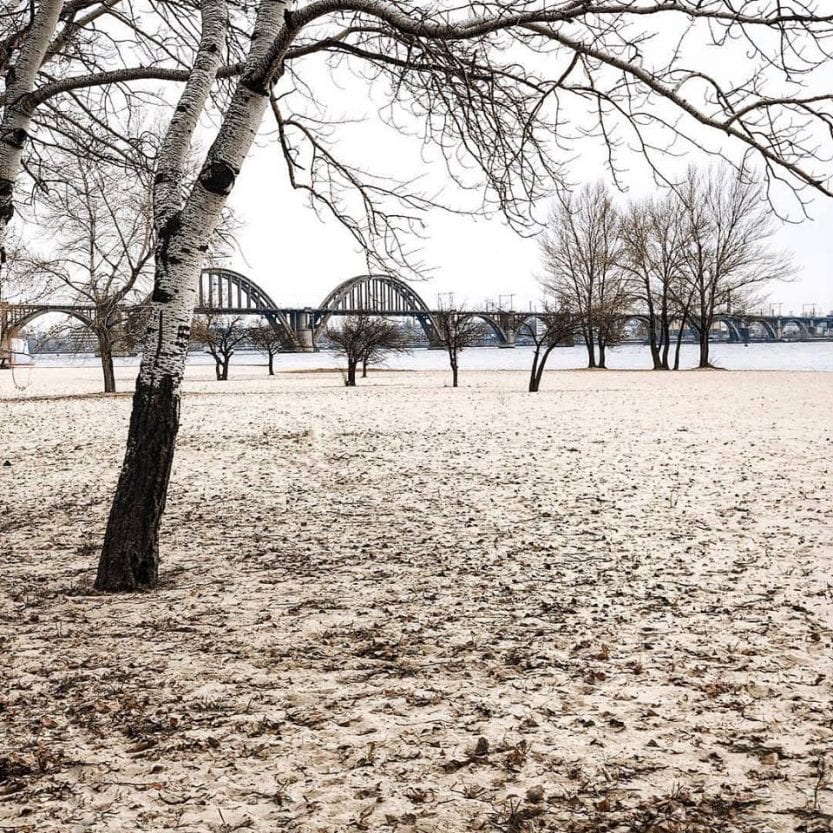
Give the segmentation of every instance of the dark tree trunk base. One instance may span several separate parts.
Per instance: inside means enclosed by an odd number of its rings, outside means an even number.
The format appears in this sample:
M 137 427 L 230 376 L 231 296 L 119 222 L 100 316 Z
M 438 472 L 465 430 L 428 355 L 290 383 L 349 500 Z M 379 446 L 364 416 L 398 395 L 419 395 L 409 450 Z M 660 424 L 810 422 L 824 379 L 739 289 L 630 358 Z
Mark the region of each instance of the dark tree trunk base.
M 158 530 L 165 504 L 179 421 L 179 394 L 174 392 L 172 379 L 164 376 L 159 385 L 152 387 L 138 381 L 133 400 L 133 409 L 128 435 L 125 458 L 109 517 L 95 584 L 96 589 L 109 592 L 128 592 L 151 588 L 157 584 L 159 559 Z
M 104 393 L 116 393 L 116 386 L 113 361 L 112 354 L 105 357 L 102 353 L 102 365 L 104 381 Z
M 699 358 L 698 367 L 702 369 L 710 367 L 710 344 L 708 340 L 708 333 L 711 331 L 704 328 L 705 334 L 705 339 L 701 331 L 699 346 Z
M 116 387 L 113 358 L 112 347 L 106 336 L 102 334 L 98 334 L 98 345 L 101 365 L 103 374 L 104 388 L 104 393 L 112 393 L 116 392 Z

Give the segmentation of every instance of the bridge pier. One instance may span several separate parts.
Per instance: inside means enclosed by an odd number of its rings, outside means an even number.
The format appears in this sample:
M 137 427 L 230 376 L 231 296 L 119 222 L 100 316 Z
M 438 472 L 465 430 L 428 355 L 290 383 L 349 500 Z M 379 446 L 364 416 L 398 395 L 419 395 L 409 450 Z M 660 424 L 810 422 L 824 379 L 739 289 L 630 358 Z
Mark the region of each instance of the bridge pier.
M 14 354 L 12 350 L 11 335 L 12 337 L 11 317 L 8 303 L 0 302 L 0 369 L 7 369 L 12 367 L 14 362 Z
M 0 369 L 8 369 L 14 366 L 14 354 L 11 343 L 11 334 L 9 328 L 2 326 L 2 335 L 0 335 Z
M 516 331 L 508 329 L 507 328 L 504 332 L 506 340 L 505 342 L 499 343 L 498 347 L 503 349 L 514 348 L 516 345 Z
M 497 345 L 501 348 L 515 348 L 516 335 L 520 325 L 516 314 L 512 312 L 500 312 L 497 317 L 499 326 L 506 340 Z
M 292 313 L 291 321 L 295 338 L 297 352 L 314 352 L 316 348 L 315 343 L 313 315 L 311 311 L 305 310 Z

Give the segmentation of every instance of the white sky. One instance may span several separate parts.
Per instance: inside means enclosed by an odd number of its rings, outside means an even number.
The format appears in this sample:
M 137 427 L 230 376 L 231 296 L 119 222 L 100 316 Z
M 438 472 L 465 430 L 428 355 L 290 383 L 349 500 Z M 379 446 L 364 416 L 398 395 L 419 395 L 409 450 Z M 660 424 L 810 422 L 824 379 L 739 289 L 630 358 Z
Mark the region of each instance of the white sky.
M 231 201 L 243 226 L 238 236 L 241 253 L 222 263 L 249 276 L 264 288 L 280 306 L 317 306 L 341 280 L 366 272 L 364 261 L 349 234 L 331 219 L 320 220 L 309 207 L 303 195 L 290 189 L 276 146 L 269 144 L 255 149 L 243 169 Z M 467 218 L 435 211 L 429 215 L 429 225 L 422 246 L 425 261 L 436 269 L 431 278 L 414 286 L 432 308 L 439 293 L 454 292 L 456 302 L 479 306 L 483 301 L 513 294 L 515 308 L 526 308 L 540 298 L 537 282 L 540 266 L 537 241 L 520 237 L 499 219 Z M 793 251 L 798 270 L 793 282 L 773 285 L 769 302 L 782 304 L 782 311 L 800 313 L 805 304 L 815 304 L 817 311 L 833 311 L 833 201 L 819 197 L 812 206 L 813 219 L 797 225 L 782 226 L 774 245 Z
M 222 264 L 251 276 L 282 306 L 317 306 L 337 284 L 349 277 L 366 272 L 365 261 L 350 235 L 329 217 L 323 223 L 309 207 L 304 194 L 291 191 L 275 137 L 268 138 L 269 123 L 265 121 L 260 142 L 245 163 L 230 202 L 243 226 L 239 234 L 240 253 Z M 421 249 L 424 262 L 435 268 L 431 279 L 414 286 L 432 308 L 439 293 L 453 292 L 455 302 L 477 306 L 513 295 L 514 306 L 520 310 L 539 300 L 540 259 L 536 239 L 521 238 L 499 218 L 488 220 L 433 211 L 428 218 L 428 226 Z M 373 86 L 343 71 L 334 80 L 317 58 L 296 68 L 315 91 L 316 101 L 310 105 L 329 124 L 346 117 L 365 122 L 337 127 L 337 153 L 367 170 L 404 179 L 425 174 L 432 186 L 447 182 L 442 163 L 432 163 L 418 138 L 405 138 L 380 125 L 377 110 L 388 101 L 384 82 Z M 772 286 L 769 303 L 782 305 L 782 311 L 800 313 L 805 305 L 815 304 L 817 311 L 833 311 L 833 201 L 819 196 L 811 207 L 812 221 L 783 227 L 773 242 L 774 247 L 793 251 L 797 270 L 794 281 Z M 747 74 L 749 65 L 743 43 L 720 47 L 704 46 L 689 54 L 692 61 L 736 82 Z M 565 158 L 568 178 L 575 184 L 605 177 L 605 158 L 594 138 L 572 142 L 572 158 Z M 635 156 L 628 184 L 631 196 L 646 196 L 653 187 L 639 158 Z M 712 148 L 738 156 L 715 132 L 690 123 L 686 128 Z M 574 106 L 568 100 L 570 126 L 577 126 L 587 115 L 586 101 Z M 690 162 L 710 163 L 702 154 L 668 161 L 678 172 Z M 833 79 L 833 69 L 824 68 L 813 84 L 828 92 Z M 675 37 L 651 41 L 653 50 L 674 46 Z M 696 82 L 688 82 L 685 95 L 697 100 Z M 457 194 L 445 195 L 456 203 Z

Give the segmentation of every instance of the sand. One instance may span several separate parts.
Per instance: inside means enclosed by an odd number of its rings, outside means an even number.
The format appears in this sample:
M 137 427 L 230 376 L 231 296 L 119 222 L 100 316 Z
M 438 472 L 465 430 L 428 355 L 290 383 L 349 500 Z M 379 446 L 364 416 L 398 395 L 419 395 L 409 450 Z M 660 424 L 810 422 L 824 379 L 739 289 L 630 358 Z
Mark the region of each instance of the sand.
M 463 374 L 457 391 L 442 373 L 376 373 L 358 389 L 346 390 L 337 374 L 282 373 L 270 379 L 258 368 L 232 368 L 233 380 L 216 384 L 201 367 L 189 377 L 162 545 L 162 581 L 155 593 L 108 597 L 91 592 L 98 547 L 123 448 L 130 398 L 99 396 L 97 371 L 39 369 L 0 375 L 0 481 L 0 830 L 24 831 L 630 831 L 829 831 L 833 809 L 833 548 L 832 544 L 833 380 L 830 374 L 695 372 L 552 372 L 538 395 L 527 395 L 522 373 Z

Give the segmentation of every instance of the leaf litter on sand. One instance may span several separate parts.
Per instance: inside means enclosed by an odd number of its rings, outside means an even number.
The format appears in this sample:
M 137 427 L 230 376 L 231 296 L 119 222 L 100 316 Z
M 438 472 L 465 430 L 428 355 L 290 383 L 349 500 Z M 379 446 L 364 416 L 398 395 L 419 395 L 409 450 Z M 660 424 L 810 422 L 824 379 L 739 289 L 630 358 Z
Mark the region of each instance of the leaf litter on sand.
M 237 379 L 224 388 L 196 377 L 187 382 L 181 438 L 163 534 L 162 583 L 154 593 L 111 598 L 90 592 L 95 557 L 121 455 L 130 402 L 90 397 L 6 402 L 3 485 L 1 568 L 13 592 L 1 595 L 0 826 L 45 831 L 171 830 L 436 831 L 500 830 L 811 833 L 830 829 L 833 659 L 829 480 L 830 439 L 822 417 L 833 408 L 833 388 L 822 374 L 627 374 L 559 374 L 551 389 L 529 397 L 518 374 L 469 374 L 455 392 L 436 374 L 379 374 L 351 394 L 319 374 Z

